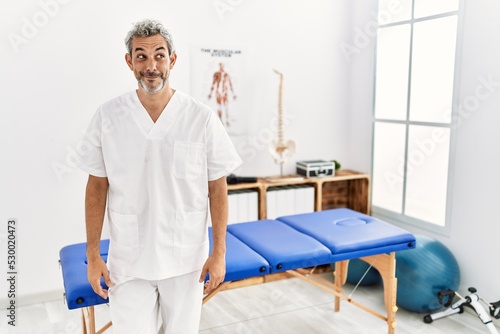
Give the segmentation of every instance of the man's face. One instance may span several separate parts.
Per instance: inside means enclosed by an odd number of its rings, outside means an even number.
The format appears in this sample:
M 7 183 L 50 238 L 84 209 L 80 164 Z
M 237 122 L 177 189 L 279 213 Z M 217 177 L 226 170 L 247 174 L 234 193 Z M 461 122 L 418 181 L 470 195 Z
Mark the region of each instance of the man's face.
M 146 92 L 150 94 L 156 93 L 162 90 L 168 82 L 170 71 L 175 63 L 176 57 L 175 51 L 170 57 L 168 54 L 168 49 L 166 41 L 160 34 L 152 36 L 144 37 L 137 37 L 132 40 L 132 54 L 126 54 L 126 60 L 129 67 L 133 72 L 141 88 Z

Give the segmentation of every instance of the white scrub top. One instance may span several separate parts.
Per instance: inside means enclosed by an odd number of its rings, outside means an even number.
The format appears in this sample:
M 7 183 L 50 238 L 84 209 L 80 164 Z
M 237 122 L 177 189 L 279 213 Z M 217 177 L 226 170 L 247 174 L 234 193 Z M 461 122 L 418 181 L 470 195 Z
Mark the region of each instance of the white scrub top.
M 153 122 L 134 90 L 103 104 L 97 111 L 80 146 L 81 150 L 78 165 L 84 171 L 95 176 L 108 178 L 108 217 L 110 228 L 110 247 L 108 257 L 108 269 L 117 274 L 151 280 L 157 280 L 189 273 L 201 269 L 208 255 L 208 182 L 224 177 L 240 165 L 241 160 L 217 115 L 207 106 L 181 92 L 176 91 L 157 121 Z

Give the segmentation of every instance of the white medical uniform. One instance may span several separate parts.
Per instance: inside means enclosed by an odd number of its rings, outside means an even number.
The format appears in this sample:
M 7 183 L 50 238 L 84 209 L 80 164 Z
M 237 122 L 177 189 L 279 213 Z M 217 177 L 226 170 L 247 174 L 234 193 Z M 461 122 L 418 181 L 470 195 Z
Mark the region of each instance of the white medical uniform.
M 185 275 L 201 269 L 208 255 L 207 219 L 208 215 L 208 182 L 224 177 L 240 165 L 241 160 L 217 115 L 208 107 L 177 90 L 155 123 L 151 119 L 134 90 L 103 104 L 97 111 L 80 146 L 78 166 L 84 171 L 95 176 L 108 178 L 108 217 L 110 228 L 110 247 L 108 257 L 108 267 L 112 275 L 154 281 Z

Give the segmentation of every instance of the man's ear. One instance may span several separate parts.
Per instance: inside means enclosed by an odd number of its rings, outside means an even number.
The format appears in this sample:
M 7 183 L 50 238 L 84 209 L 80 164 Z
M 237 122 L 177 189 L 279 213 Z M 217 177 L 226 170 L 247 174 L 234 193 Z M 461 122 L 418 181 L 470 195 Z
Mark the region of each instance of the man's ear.
M 125 60 L 131 71 L 132 69 L 133 71 L 133 68 L 131 56 L 129 53 L 126 53 L 125 56 Z
M 173 67 L 175 64 L 177 57 L 177 55 L 175 51 L 174 50 L 170 56 L 170 68 L 174 68 Z

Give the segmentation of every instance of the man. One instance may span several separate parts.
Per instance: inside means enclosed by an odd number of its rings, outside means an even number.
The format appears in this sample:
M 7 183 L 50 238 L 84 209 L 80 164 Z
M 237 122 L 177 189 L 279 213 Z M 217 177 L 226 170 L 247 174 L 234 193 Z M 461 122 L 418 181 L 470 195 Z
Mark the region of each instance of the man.
M 110 311 L 114 331 L 120 334 L 159 333 L 158 322 L 163 323 L 160 333 L 198 333 L 203 292 L 209 293 L 225 279 L 225 242 L 227 218 L 227 186 L 225 177 L 242 162 L 216 114 L 209 108 L 170 86 L 169 77 L 177 58 L 169 32 L 158 22 L 145 20 L 136 24 L 126 37 L 127 53 L 124 58 L 138 81 L 138 89 L 122 95 L 100 106 L 91 122 L 84 140 L 87 150 L 81 157 L 79 167 L 89 174 L 85 203 L 87 239 L 88 278 L 95 292 L 104 298 L 108 298 L 108 290 L 101 288 L 100 281 L 102 276 L 109 289 Z M 106 205 L 110 230 L 110 246 L 107 265 L 100 256 L 99 245 Z M 207 218 L 209 213 L 212 222 L 213 236 L 213 251 L 208 257 Z M 208 273 L 209 279 L 203 284 Z
M 221 61 L 219 64 L 219 70 L 214 73 L 210 92 L 208 98 L 210 100 L 215 87 L 217 108 L 217 112 L 221 120 L 225 117 L 225 123 L 228 127 L 230 126 L 229 117 L 229 109 L 228 105 L 229 103 L 228 94 L 229 88 L 233 94 L 233 99 L 236 99 L 233 88 L 230 76 L 224 69 L 224 65 Z

